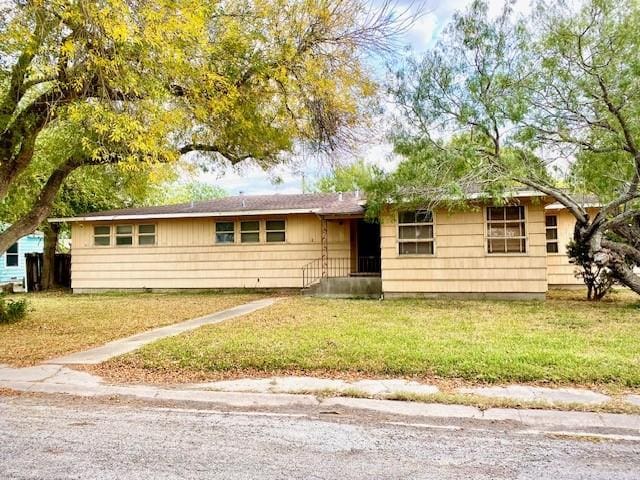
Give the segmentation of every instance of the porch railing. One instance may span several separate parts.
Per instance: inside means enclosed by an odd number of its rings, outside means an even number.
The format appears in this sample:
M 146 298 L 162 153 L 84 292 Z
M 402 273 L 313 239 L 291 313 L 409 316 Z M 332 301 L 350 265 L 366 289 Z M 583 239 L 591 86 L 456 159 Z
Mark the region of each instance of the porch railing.
M 358 256 L 358 267 L 356 273 L 363 274 L 369 274 L 373 275 L 381 273 L 381 260 L 380 256 Z
M 351 260 L 347 257 L 341 257 L 339 258 L 327 258 L 326 272 L 323 266 L 323 259 L 321 258 L 316 259 L 306 265 L 302 268 L 303 288 L 306 288 L 318 282 L 323 278 L 348 277 L 351 271 Z

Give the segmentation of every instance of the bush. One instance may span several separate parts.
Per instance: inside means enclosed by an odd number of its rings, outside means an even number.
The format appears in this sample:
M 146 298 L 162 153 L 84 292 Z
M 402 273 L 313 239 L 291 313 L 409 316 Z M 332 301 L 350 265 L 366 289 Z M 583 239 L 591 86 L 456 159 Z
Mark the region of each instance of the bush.
M 26 316 L 28 304 L 26 299 L 14 300 L 7 300 L 4 295 L 0 293 L 0 324 L 16 322 L 22 319 Z

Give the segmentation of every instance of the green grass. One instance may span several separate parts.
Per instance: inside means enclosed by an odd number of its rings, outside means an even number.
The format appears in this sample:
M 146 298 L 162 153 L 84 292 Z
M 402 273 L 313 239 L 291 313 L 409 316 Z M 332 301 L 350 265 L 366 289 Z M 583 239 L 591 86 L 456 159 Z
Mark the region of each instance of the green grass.
M 171 294 L 159 294 L 153 293 L 127 294 L 74 295 L 67 293 L 32 293 L 12 296 L 11 299 L 28 299 L 28 312 L 23 320 L 8 324 L 0 324 L 0 364 L 6 363 L 18 366 L 32 365 L 46 359 L 106 343 L 110 341 L 150 329 L 204 315 L 235 306 L 259 298 L 256 294 L 190 294 L 185 293 Z
M 135 369 L 176 378 L 210 377 L 262 373 L 287 373 L 325 375 L 396 376 L 424 378 L 457 379 L 472 382 L 547 382 L 561 384 L 604 384 L 623 387 L 640 387 L 640 303 L 631 295 L 619 293 L 610 301 L 595 303 L 583 301 L 578 293 L 557 293 L 545 302 L 421 300 L 391 300 L 387 301 L 341 300 L 293 297 L 246 317 L 157 342 L 112 362 L 111 366 L 120 370 Z

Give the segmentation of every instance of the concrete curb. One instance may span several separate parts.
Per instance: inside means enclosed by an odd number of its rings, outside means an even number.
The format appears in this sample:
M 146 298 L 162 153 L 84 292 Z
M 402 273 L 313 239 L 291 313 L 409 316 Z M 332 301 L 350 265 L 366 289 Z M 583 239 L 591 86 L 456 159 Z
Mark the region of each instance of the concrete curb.
M 59 371 L 52 376 L 38 381 L 0 380 L 0 386 L 24 392 L 35 392 L 49 394 L 65 394 L 86 397 L 115 396 L 128 396 L 141 399 L 198 402 L 238 408 L 309 407 L 319 408 L 363 410 L 393 415 L 413 417 L 463 419 L 497 422 L 510 421 L 533 427 L 595 428 L 602 429 L 631 430 L 640 434 L 640 415 L 544 410 L 491 408 L 483 411 L 475 407 L 458 405 L 431 404 L 401 401 L 337 397 L 321 399 L 313 395 L 278 393 L 225 392 L 169 389 L 147 386 L 118 386 L 101 384 L 94 381 L 88 382 L 69 383 L 65 380 L 72 381 L 73 373 L 62 366 Z

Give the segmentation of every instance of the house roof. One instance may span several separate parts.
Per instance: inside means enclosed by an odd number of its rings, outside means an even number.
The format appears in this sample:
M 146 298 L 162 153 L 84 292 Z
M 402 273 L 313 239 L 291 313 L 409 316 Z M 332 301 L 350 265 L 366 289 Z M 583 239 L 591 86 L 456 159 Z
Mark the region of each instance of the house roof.
M 342 193 L 281 194 L 264 195 L 234 196 L 208 201 L 171 205 L 121 209 L 89 213 L 74 217 L 48 219 L 51 223 L 62 222 L 118 220 L 203 217 L 278 214 L 311 213 L 321 215 L 364 215 L 364 201 L 358 192 Z
M 602 203 L 599 198 L 595 195 L 589 194 L 571 194 L 571 197 L 579 204 L 584 208 L 594 208 L 601 207 Z M 559 202 L 555 202 L 550 204 L 545 207 L 546 210 L 562 210 L 567 208 Z

